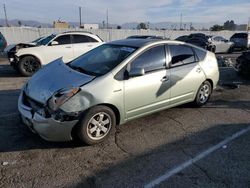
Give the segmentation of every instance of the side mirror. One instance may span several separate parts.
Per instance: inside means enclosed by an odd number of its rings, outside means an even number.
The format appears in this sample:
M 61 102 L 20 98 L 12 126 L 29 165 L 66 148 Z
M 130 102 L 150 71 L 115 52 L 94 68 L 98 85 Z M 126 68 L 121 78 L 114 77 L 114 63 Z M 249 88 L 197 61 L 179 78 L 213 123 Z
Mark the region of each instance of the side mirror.
M 145 70 L 142 68 L 131 68 L 131 70 L 129 72 L 129 77 L 136 77 L 145 75 Z
M 51 47 L 52 46 L 60 44 L 56 41 L 52 41 L 51 43 Z

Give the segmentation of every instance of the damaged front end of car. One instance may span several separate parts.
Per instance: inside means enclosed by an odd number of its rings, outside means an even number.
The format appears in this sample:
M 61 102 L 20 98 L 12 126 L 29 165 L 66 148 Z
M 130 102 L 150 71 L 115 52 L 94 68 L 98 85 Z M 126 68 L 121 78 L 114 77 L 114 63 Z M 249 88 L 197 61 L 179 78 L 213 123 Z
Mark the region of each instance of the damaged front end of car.
M 65 110 L 61 107 L 81 91 L 81 87 L 89 82 L 95 78 L 93 77 L 75 72 L 68 68 L 61 60 L 57 60 L 46 67 L 42 70 L 35 74 L 24 87 L 21 92 L 18 103 L 18 107 L 23 123 L 27 125 L 33 132 L 37 133 L 44 139 L 50 141 L 68 141 L 72 140 L 72 129 L 79 121 L 82 111 L 73 110 L 69 111 Z M 55 73 L 54 70 L 58 70 Z
M 64 112 L 58 105 L 58 109 L 51 109 L 48 104 L 44 105 L 38 102 L 26 95 L 25 91 L 23 91 L 19 98 L 18 107 L 19 111 L 21 115 L 22 122 L 30 128 L 32 132 L 39 134 L 43 139 L 50 141 L 69 141 L 73 139 L 71 133 L 74 126 L 78 123 L 80 116 L 80 112 L 71 112 L 73 113 Z

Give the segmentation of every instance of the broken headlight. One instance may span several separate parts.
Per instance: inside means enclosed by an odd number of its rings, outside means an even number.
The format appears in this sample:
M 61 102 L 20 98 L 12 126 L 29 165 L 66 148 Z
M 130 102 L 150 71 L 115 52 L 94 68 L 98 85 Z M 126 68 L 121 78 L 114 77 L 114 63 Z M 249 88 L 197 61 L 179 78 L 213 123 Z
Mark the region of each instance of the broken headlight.
M 61 105 L 62 105 L 72 97 L 79 92 L 80 88 L 73 88 L 69 89 L 61 90 L 52 96 L 48 101 L 48 106 L 51 110 L 55 111 L 58 110 Z

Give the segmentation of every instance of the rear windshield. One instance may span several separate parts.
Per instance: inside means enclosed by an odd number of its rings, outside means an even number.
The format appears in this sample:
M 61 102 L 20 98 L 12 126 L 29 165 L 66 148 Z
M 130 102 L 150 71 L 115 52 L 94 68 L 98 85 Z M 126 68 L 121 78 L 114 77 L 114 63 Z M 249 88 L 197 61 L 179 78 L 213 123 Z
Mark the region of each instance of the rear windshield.
M 246 33 L 238 33 L 234 34 L 231 38 L 247 38 L 248 36 L 248 34 Z

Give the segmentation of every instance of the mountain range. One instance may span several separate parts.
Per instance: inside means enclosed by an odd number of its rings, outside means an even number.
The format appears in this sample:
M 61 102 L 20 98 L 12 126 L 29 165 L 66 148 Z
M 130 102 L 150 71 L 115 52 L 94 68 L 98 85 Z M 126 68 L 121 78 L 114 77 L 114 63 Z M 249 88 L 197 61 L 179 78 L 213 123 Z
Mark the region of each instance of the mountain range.
M 39 27 L 53 27 L 53 24 L 51 23 L 42 23 L 38 21 L 30 20 L 22 20 L 14 19 L 12 20 L 8 20 L 9 25 L 14 26 L 20 26 L 20 23 L 22 26 Z M 180 23 L 174 22 L 166 22 L 148 23 L 146 21 L 146 26 L 147 24 L 150 28 L 151 29 L 179 29 L 180 27 Z M 190 29 L 191 26 L 197 29 L 201 29 L 203 28 L 208 29 L 215 24 L 219 24 L 217 23 L 212 22 L 206 23 L 195 23 L 186 22 L 182 23 L 182 28 L 185 29 Z M 127 23 L 121 24 L 119 25 L 124 29 L 136 29 L 139 22 L 131 22 Z M 79 22 L 69 22 L 70 26 L 73 27 L 77 27 L 79 26 Z M 0 19 L 0 25 L 2 26 L 6 26 L 5 20 L 4 19 Z M 109 27 L 116 28 L 117 28 L 118 24 L 110 24 Z M 102 27 L 102 23 L 96 23 L 101 27 Z

